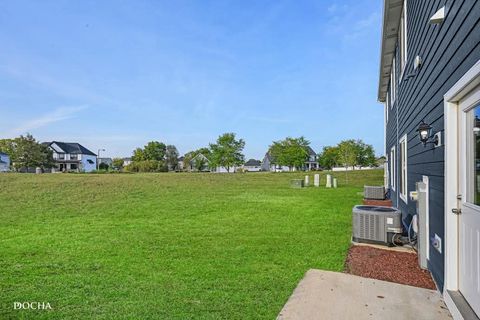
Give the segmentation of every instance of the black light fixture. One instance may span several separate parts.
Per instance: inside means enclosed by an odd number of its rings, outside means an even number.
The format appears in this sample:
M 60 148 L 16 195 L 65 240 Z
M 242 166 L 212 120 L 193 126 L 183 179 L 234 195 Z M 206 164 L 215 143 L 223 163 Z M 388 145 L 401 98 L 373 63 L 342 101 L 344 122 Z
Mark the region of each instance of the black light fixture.
M 429 143 L 431 143 L 438 147 L 439 142 L 439 139 L 437 135 L 432 136 L 432 126 L 426 123 L 422 120 L 418 127 L 417 132 L 419 133 L 419 137 L 425 148 L 425 146 Z

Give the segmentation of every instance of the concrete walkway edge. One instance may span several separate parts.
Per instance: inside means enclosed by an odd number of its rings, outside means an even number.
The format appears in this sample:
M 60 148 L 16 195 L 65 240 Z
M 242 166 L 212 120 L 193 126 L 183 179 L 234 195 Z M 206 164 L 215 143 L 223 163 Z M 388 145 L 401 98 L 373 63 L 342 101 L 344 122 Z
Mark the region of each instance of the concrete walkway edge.
M 404 320 L 408 319 L 425 320 L 443 320 L 452 318 L 442 299 L 441 295 L 436 291 L 372 279 L 363 278 L 349 274 L 311 269 L 305 275 L 281 311 L 277 318 L 282 320 L 289 319 L 300 319 L 304 320 L 315 319 L 330 319 L 381 320 L 385 319 L 392 320 Z

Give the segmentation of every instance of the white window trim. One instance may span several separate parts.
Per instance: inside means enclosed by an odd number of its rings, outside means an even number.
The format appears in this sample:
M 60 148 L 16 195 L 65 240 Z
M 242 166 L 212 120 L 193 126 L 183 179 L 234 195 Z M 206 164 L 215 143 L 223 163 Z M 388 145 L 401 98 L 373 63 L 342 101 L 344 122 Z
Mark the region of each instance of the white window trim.
M 385 126 L 387 125 L 389 118 L 389 113 L 388 102 L 385 102 Z M 388 95 L 387 98 L 388 100 Z
M 396 168 L 396 151 L 395 146 L 393 146 L 390 151 L 390 185 L 393 191 L 397 190 L 396 189 L 396 174 L 395 176 Z
M 385 157 L 386 161 L 384 167 L 384 186 L 389 186 L 390 172 L 389 173 L 390 163 L 389 154 L 386 154 Z
M 400 139 L 399 143 L 400 157 L 400 173 L 399 173 L 402 178 L 400 183 L 404 184 L 403 189 L 404 193 L 400 192 L 402 191 L 402 186 L 400 186 L 399 193 L 400 198 L 406 203 L 408 203 L 408 167 L 407 158 L 408 160 L 407 152 L 408 154 L 407 147 L 407 134 L 406 134 Z M 401 149 L 402 149 L 400 144 L 405 143 L 403 158 L 402 159 Z M 402 177 L 404 171 L 405 175 L 403 176 Z
M 456 315 L 459 319 L 461 318 L 459 310 L 449 294 L 449 291 L 458 291 L 458 271 L 459 259 L 458 254 L 459 236 L 459 216 L 453 213 L 450 209 L 458 207 L 458 198 L 457 200 L 459 179 L 458 166 L 458 125 L 459 121 L 458 112 L 459 107 L 458 102 L 476 86 L 480 84 L 480 59 L 458 82 L 454 84 L 444 96 L 445 134 L 445 178 L 444 182 L 445 198 L 444 206 L 445 226 L 445 255 L 444 288 L 443 295 L 445 302 L 451 313 Z
M 390 79 L 390 106 L 392 109 L 396 99 L 396 60 L 394 55 L 393 59 L 391 72 Z
M 430 194 L 430 188 L 429 177 L 424 175 L 423 174 L 422 179 L 423 183 L 425 183 L 426 197 L 425 201 L 426 203 L 426 239 L 430 239 L 430 222 L 429 224 L 430 216 L 429 200 L 430 198 L 429 192 Z M 427 245 L 426 252 L 426 259 L 430 261 L 430 245 Z

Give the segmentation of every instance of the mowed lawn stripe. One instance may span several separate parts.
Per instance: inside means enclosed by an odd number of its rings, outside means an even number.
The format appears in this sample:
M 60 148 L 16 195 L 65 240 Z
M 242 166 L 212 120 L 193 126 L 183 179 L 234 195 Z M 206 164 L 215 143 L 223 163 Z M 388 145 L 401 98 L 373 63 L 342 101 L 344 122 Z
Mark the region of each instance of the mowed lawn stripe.
M 0 175 L 0 318 L 63 319 L 67 318 L 126 319 L 190 318 L 207 319 L 271 319 L 275 317 L 305 272 L 310 268 L 342 271 L 351 236 L 351 207 L 361 201 L 360 193 L 364 184 L 382 184 L 383 170 L 349 172 L 349 185 L 344 185 L 345 173 L 335 173 L 339 180 L 339 189 L 314 188 L 292 189 L 289 184 L 291 179 L 303 177 L 305 173 L 189 174 L 66 174 L 34 175 L 8 174 Z M 52 305 L 52 311 L 13 311 L 13 301 L 45 301 Z M 323 186 L 326 173 L 321 173 Z

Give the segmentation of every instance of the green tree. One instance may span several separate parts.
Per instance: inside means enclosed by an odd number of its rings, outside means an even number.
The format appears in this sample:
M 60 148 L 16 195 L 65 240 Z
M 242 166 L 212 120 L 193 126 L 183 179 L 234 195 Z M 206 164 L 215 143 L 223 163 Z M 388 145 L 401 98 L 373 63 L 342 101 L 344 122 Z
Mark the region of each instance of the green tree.
M 99 164 L 99 169 L 101 170 L 105 170 L 106 172 L 109 168 L 109 165 L 106 163 L 103 162 Z
M 322 168 L 330 170 L 331 169 L 337 165 L 338 161 L 338 147 L 334 146 L 335 147 L 329 146 L 325 146 L 327 147 L 324 147 L 322 152 L 319 157 L 319 163 Z
M 124 164 L 124 160 L 121 158 L 115 158 L 112 160 L 112 164 L 113 168 L 117 169 L 119 170 L 123 168 Z
M 144 152 L 142 148 L 136 148 L 133 152 L 132 161 L 136 162 L 141 161 L 147 160 L 146 159 Z
M 215 144 L 210 144 L 211 155 L 210 162 L 211 167 L 225 167 L 228 172 L 231 167 L 243 164 L 244 162 L 244 155 L 242 154 L 245 144 L 244 140 L 242 139 L 237 140 L 235 133 L 226 133 L 220 136 L 219 136 Z
M 203 154 L 205 157 L 209 159 L 211 156 L 211 151 L 210 149 L 206 147 L 204 147 L 197 149 L 195 152 L 195 154 Z
M 13 139 L 0 139 L 0 152 L 2 152 L 8 154 L 12 160 L 15 156 L 14 154 L 15 150 L 15 140 Z
M 136 148 L 133 152 L 132 161 L 143 161 L 148 160 L 163 161 L 165 160 L 166 146 L 163 142 L 152 141 L 147 143 L 143 148 Z
M 196 150 L 188 152 L 184 155 L 184 159 L 183 164 L 184 169 L 188 171 L 195 168 L 196 170 L 195 163 L 191 161 L 199 154 L 205 155 L 204 156 L 208 159 L 212 158 L 211 157 L 211 150 L 205 147 L 203 147 Z M 206 160 L 204 165 L 206 166 Z
M 203 171 L 207 166 L 207 160 L 203 157 L 199 156 L 192 159 L 193 163 L 193 167 L 198 171 Z
M 37 142 L 31 134 L 27 134 L 26 136 L 21 135 L 20 137 L 13 139 L 4 139 L 0 141 L 0 146 L 1 150 L 9 155 L 14 168 L 16 169 L 41 167 L 42 168 L 50 168 L 54 166 L 53 153 L 47 146 Z
M 356 165 L 362 167 L 374 166 L 376 165 L 376 161 L 375 152 L 373 146 L 365 143 L 361 140 L 358 140 L 354 143 L 356 143 L 357 150 L 357 154 Z
M 192 163 L 191 162 L 192 160 L 195 156 L 195 151 L 189 151 L 191 152 L 187 152 L 184 156 L 183 165 L 184 170 L 189 171 L 190 171 Z
M 348 183 L 348 166 L 353 168 L 356 164 L 358 153 L 358 147 L 355 140 L 344 140 L 338 144 L 338 157 L 339 163 L 343 165 L 345 168 L 346 183 Z
M 176 170 L 178 166 L 178 161 L 179 153 L 177 149 L 174 145 L 167 145 L 166 147 L 165 160 L 169 171 L 172 170 Z
M 145 159 L 146 160 L 155 160 L 160 161 L 165 159 L 166 147 L 164 143 L 156 141 L 151 141 L 145 146 L 144 147 L 143 151 Z
M 294 168 L 302 168 L 307 160 L 309 155 L 308 151 L 308 147 L 310 142 L 303 137 L 295 138 L 287 137 L 286 139 L 278 141 L 273 142 L 269 149 L 269 151 L 273 159 L 273 163 L 277 165 L 285 166 L 289 166 L 290 170 Z

